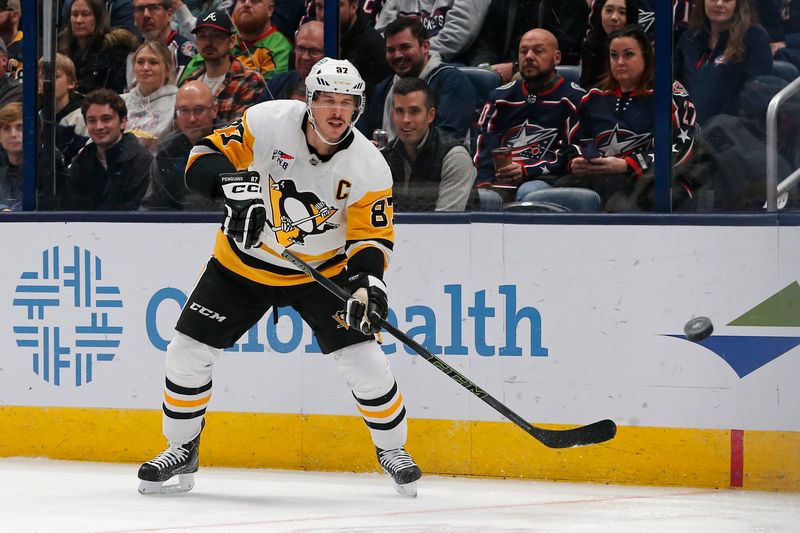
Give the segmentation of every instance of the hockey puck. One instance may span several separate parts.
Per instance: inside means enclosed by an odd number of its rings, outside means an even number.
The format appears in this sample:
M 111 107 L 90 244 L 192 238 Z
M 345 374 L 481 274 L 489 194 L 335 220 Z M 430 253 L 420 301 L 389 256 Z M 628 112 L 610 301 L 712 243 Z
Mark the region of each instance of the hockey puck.
M 709 318 L 700 316 L 689 320 L 684 327 L 684 332 L 687 339 L 693 342 L 699 342 L 709 337 L 713 331 L 713 324 Z

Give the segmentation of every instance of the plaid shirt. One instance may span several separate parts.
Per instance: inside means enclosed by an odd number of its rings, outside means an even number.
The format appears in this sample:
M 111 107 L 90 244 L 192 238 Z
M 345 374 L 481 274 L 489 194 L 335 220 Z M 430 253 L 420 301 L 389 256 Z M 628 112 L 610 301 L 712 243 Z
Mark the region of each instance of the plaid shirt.
M 245 109 L 264 100 L 264 94 L 266 90 L 266 83 L 259 73 L 247 67 L 231 55 L 231 66 L 225 77 L 220 89 L 216 95 L 216 100 L 218 105 L 217 118 L 217 124 L 228 124 L 241 117 Z M 200 80 L 206 73 L 206 67 L 204 62 L 201 67 L 186 80 Z

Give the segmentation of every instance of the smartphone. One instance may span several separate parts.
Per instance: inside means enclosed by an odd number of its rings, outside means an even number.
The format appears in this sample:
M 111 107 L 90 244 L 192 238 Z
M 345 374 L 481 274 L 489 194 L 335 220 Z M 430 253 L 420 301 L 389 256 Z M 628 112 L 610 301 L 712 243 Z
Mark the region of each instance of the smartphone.
M 582 156 L 587 160 L 592 160 L 601 157 L 601 155 L 596 144 L 593 140 L 589 139 L 581 142 L 581 148 Z

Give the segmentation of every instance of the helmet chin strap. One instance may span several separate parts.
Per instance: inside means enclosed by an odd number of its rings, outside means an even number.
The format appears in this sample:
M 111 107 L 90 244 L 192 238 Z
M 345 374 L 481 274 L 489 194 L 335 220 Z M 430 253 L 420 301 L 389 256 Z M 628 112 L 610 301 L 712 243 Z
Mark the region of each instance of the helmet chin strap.
M 339 141 L 333 142 L 327 140 L 317 126 L 312 112 L 310 106 L 307 109 L 307 113 L 309 118 L 309 122 L 317 135 L 324 143 L 330 146 L 336 146 L 343 142 L 347 137 L 351 133 L 354 126 L 354 121 L 351 121 L 346 132 L 344 133 Z

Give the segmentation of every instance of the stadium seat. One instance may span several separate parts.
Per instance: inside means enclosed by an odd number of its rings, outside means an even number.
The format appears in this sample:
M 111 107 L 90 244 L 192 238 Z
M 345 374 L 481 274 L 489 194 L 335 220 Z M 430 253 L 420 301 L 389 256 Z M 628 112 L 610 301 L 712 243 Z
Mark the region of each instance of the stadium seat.
M 488 98 L 489 93 L 500 85 L 501 81 L 500 76 L 492 70 L 475 67 L 463 66 L 456 67 L 470 80 L 479 98 L 478 108 L 482 107 Z
M 576 84 L 580 86 L 581 67 L 577 65 L 559 65 L 555 68 L 557 68 L 558 73 L 568 81 Z
M 795 80 L 800 74 L 800 70 L 794 65 L 786 61 L 776 60 L 773 63 L 773 74 L 782 79 L 790 82 Z

